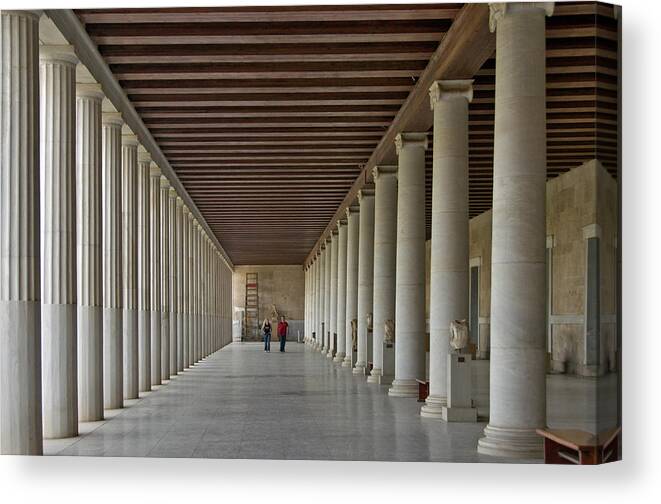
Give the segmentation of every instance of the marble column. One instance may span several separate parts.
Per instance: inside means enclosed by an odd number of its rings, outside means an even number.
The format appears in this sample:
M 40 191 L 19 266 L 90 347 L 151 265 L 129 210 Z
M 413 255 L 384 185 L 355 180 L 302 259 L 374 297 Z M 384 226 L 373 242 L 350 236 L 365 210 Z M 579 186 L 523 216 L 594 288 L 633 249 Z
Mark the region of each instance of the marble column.
M 373 307 L 374 237 L 374 189 L 370 187 L 364 187 L 357 193 L 360 206 L 360 224 L 358 254 L 358 295 L 357 299 L 358 343 L 356 361 L 353 370 L 353 375 L 365 375 L 367 370 L 367 364 L 370 359 L 370 347 L 371 339 L 368 327 L 368 317 L 372 315 Z
M 150 325 L 151 347 L 150 351 L 151 365 L 151 385 L 160 385 L 162 381 L 161 352 L 162 341 L 161 330 L 161 312 L 162 308 L 161 291 L 161 194 L 161 170 L 153 161 L 150 166 L 150 220 L 149 224 L 150 230 L 150 300 L 151 308 L 150 312 L 151 318 Z
M 161 224 L 160 245 L 161 305 L 161 381 L 167 381 L 170 377 L 170 277 L 170 257 L 169 253 L 170 249 L 169 220 L 169 193 L 170 185 L 168 180 L 165 176 L 161 176 L 160 183 L 160 222 Z
M 349 206 L 346 211 L 347 219 L 347 275 L 346 298 L 346 309 L 345 349 L 346 355 L 342 363 L 342 367 L 352 367 L 355 357 L 353 354 L 353 336 L 352 321 L 357 319 L 358 274 L 358 259 L 359 237 L 360 222 L 359 218 L 360 206 Z
M 478 451 L 484 454 L 522 458 L 542 457 L 542 440 L 534 431 L 546 424 L 545 269 L 546 122 L 545 85 L 545 16 L 553 13 L 553 3 L 544 3 L 508 3 L 490 4 L 490 26 L 496 33 L 496 90 L 495 109 L 492 256 L 490 399 L 490 420 L 478 445 Z
M 331 317 L 331 285 L 332 255 L 332 248 L 331 237 L 327 237 L 325 244 L 324 277 L 324 335 L 322 352 L 324 355 L 328 353 L 330 346 Z
M 184 235 L 183 226 L 184 219 L 183 212 L 184 207 L 182 198 L 177 196 L 176 200 L 175 219 L 175 231 L 174 240 L 176 244 L 175 251 L 175 264 L 177 280 L 177 291 L 176 295 L 177 303 L 177 363 L 176 368 L 178 373 L 183 372 L 184 366 L 185 347 L 184 334 L 185 329 L 184 306 L 184 285 L 185 279 L 183 275 L 183 256 L 184 250 L 183 239 Z
M 327 248 L 325 240 L 321 245 L 319 260 L 320 260 L 320 269 L 319 273 L 320 283 L 320 301 L 319 299 L 320 307 L 319 336 L 318 347 L 319 352 L 325 352 L 325 334 L 327 326 L 325 320 L 326 316 L 325 313 L 326 301 L 325 303 L 326 293 L 326 277 L 325 273 L 326 269 L 326 252 Z
M 0 14 L 1 24 L 0 64 L 2 77 L 0 81 L 1 118 L 0 151 L 0 424 L 0 455 L 42 455 L 41 336 L 39 173 L 39 63 L 38 56 L 39 14 L 29 11 L 2 10 Z
M 41 313 L 43 438 L 62 438 L 78 436 L 77 390 L 77 319 L 76 274 L 75 105 L 75 68 L 78 61 L 72 46 L 40 46 L 40 134 L 41 288 L 42 306 Z
M 137 188 L 138 172 L 137 159 L 138 141 L 136 136 L 132 134 L 122 134 L 122 261 L 123 293 L 123 332 L 124 342 L 123 346 L 124 362 L 124 399 L 137 399 L 139 390 L 139 355 L 138 332 L 138 279 L 137 262 L 138 258 L 137 213 Z
M 102 231 L 103 269 L 103 343 L 104 409 L 117 409 L 123 407 L 123 295 L 121 282 L 122 266 L 121 215 L 121 129 L 124 122 L 118 112 L 103 112 L 102 117 L 102 161 L 103 183 L 102 192 L 103 204 L 102 215 L 103 227 Z
M 424 338 L 426 332 L 425 309 L 425 240 L 426 236 L 425 221 L 425 150 L 427 146 L 427 133 L 402 133 L 397 136 L 396 145 L 399 158 L 398 169 L 398 190 L 396 265 L 395 336 L 395 378 L 389 391 L 389 396 L 400 397 L 416 397 L 418 392 L 418 385 L 415 379 L 426 379 Z
M 169 310 L 170 320 L 169 343 L 169 373 L 172 377 L 177 375 L 178 357 L 178 336 L 177 332 L 178 328 L 178 297 L 177 254 L 178 244 L 177 240 L 176 219 L 177 194 L 175 189 L 170 186 L 168 194 L 169 198 L 168 203 L 168 236 L 169 234 L 168 246 L 169 264 L 167 265 L 169 280 Z
M 321 257 L 321 251 L 318 249 L 315 259 L 315 288 L 316 292 L 315 301 L 315 308 L 316 312 L 315 319 L 315 341 L 313 347 L 314 350 L 318 350 L 321 344 L 323 319 L 322 310 L 322 277 L 321 272 L 322 268 Z
M 193 320 L 193 362 L 196 363 L 199 361 L 199 332 L 200 328 L 199 319 L 199 225 L 196 219 L 194 219 L 192 229 L 192 243 L 191 247 L 192 251 L 191 261 L 192 273 L 192 282 Z
M 333 230 L 331 236 L 331 255 L 330 278 L 330 322 L 329 343 L 327 355 L 328 358 L 332 358 L 335 351 L 335 338 L 337 334 L 337 281 L 338 259 L 338 245 L 339 237 L 337 231 Z
M 430 323 L 429 394 L 421 411 L 421 416 L 430 418 L 441 419 L 443 407 L 447 405 L 447 368 L 450 334 L 450 325 L 453 320 L 468 320 L 469 282 L 468 272 L 469 264 L 468 164 L 468 105 L 472 97 L 472 81 L 468 80 L 436 81 L 429 90 L 434 117 L 431 247 L 430 300 Z
M 346 299 L 347 265 L 347 221 L 342 219 L 337 222 L 338 229 L 337 290 L 337 352 L 333 362 L 342 363 L 346 354 Z
M 187 254 L 186 260 L 188 265 L 188 315 L 189 323 L 188 334 L 189 338 L 188 347 L 188 367 L 194 366 L 195 360 L 195 305 L 194 301 L 195 295 L 195 276 L 193 259 L 194 255 L 194 236 L 195 222 L 192 212 L 188 212 L 188 227 Z
M 373 368 L 367 382 L 380 384 L 384 375 L 384 345 L 385 329 L 387 321 L 394 321 L 395 315 L 395 290 L 397 201 L 397 166 L 376 166 L 373 171 L 373 176 L 375 183 L 374 249 L 374 285 L 373 308 Z M 385 380 L 391 381 L 394 369 L 387 369 Z
M 139 392 L 151 391 L 151 303 L 150 294 L 151 272 L 150 233 L 150 167 L 152 162 L 151 155 L 141 146 L 138 151 L 137 209 L 138 251 L 138 337 L 139 369 Z
M 182 293 L 181 297 L 182 305 L 182 321 L 183 339 L 182 348 L 183 366 L 185 370 L 190 367 L 190 351 L 189 353 L 190 344 L 190 278 L 188 256 L 190 244 L 189 240 L 190 212 L 187 206 L 183 204 L 182 213 L 182 235 L 181 239 L 182 243 L 181 269 L 182 277 Z
M 99 84 L 85 84 L 77 83 L 76 88 L 76 227 L 77 253 L 77 325 L 78 343 L 77 347 L 78 379 L 78 421 L 86 422 L 103 420 L 103 295 L 101 278 L 102 274 L 102 222 L 101 209 L 102 187 L 101 146 L 101 106 L 104 95 Z

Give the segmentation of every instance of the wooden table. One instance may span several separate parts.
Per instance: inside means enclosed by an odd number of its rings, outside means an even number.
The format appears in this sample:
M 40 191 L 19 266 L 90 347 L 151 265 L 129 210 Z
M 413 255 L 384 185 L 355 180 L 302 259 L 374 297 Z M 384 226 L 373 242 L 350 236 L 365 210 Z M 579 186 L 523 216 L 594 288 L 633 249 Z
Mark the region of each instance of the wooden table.
M 421 379 L 416 379 L 419 388 L 418 393 L 418 402 L 424 402 L 428 396 L 429 394 L 429 381 L 419 380 Z
M 581 430 L 571 429 L 536 429 L 537 433 L 544 438 L 544 460 L 546 464 L 563 464 L 592 465 L 605 463 L 619 460 L 619 436 L 621 432 L 621 426 L 600 433 L 596 435 Z

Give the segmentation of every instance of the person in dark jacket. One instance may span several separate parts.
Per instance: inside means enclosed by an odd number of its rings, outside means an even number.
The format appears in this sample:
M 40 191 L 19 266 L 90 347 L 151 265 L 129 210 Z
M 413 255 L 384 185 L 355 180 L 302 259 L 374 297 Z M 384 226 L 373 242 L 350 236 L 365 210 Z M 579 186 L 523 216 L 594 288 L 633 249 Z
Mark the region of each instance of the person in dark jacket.
M 264 319 L 262 326 L 263 335 L 264 341 L 264 352 L 270 352 L 271 334 L 272 330 L 270 322 L 268 319 Z
M 279 338 L 280 342 L 280 352 L 285 352 L 286 337 L 288 330 L 288 324 L 284 316 L 281 316 L 281 318 L 277 328 Z

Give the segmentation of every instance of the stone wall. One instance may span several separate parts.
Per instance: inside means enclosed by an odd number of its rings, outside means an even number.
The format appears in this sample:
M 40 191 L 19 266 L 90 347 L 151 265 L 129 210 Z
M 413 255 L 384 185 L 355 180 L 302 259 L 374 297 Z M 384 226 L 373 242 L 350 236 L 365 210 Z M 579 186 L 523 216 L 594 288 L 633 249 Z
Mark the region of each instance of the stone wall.
M 262 320 L 271 313 L 272 305 L 276 307 L 279 314 L 284 314 L 289 322 L 290 334 L 290 339 L 295 340 L 298 330 L 303 336 L 304 302 L 304 271 L 300 265 L 268 265 L 264 266 L 236 266 L 233 275 L 233 307 L 245 308 L 246 273 L 258 273 L 259 320 Z

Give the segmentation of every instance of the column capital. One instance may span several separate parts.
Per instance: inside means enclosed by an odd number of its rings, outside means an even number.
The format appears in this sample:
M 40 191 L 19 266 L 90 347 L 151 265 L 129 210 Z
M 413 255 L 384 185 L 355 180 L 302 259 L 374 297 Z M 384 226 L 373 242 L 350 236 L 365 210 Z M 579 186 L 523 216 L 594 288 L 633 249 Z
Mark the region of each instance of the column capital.
M 360 212 L 360 208 L 359 205 L 351 205 L 345 209 L 345 211 L 347 219 L 353 214 L 357 214 Z
M 40 62 L 44 61 L 49 62 L 55 62 L 74 66 L 78 64 L 79 60 L 72 45 L 39 45 L 39 56 Z
M 174 187 L 170 186 L 169 191 L 169 198 L 177 200 L 175 199 L 178 197 L 177 194 L 176 190 Z
M 87 98 L 97 100 L 100 104 L 105 96 L 105 95 L 100 84 L 96 83 L 80 83 L 76 82 L 76 97 Z
M 118 127 L 122 128 L 121 127 L 124 123 L 121 113 L 117 112 L 102 112 L 102 125 L 110 125 Z
M 136 147 L 136 149 L 139 145 L 138 139 L 136 135 L 134 134 L 122 134 L 121 139 L 122 146 Z
M 429 90 L 431 110 L 433 110 L 435 106 L 439 101 L 443 101 L 465 97 L 469 104 L 473 98 L 473 79 L 466 79 L 464 80 L 438 80 L 433 83 Z
M 398 165 L 378 165 L 373 167 L 372 174 L 373 178 L 375 181 L 382 175 L 386 176 L 388 175 L 397 176 Z
M 372 184 L 371 184 L 363 186 L 358 192 L 357 198 L 358 198 L 359 203 L 362 203 L 363 199 L 368 198 L 373 198 L 375 193 L 374 188 Z
M 507 15 L 512 13 L 524 11 L 533 11 L 539 9 L 543 10 L 547 17 L 549 17 L 553 14 L 554 6 L 554 2 L 499 2 L 497 3 L 489 3 L 489 27 L 491 32 L 495 32 L 498 21 Z
M 183 200 L 178 194 L 176 197 L 176 206 L 179 207 L 184 207 Z
M 138 150 L 138 161 L 144 163 L 151 163 L 152 161 L 151 155 L 150 152 L 145 149 L 143 145 L 139 145 Z
M 397 135 L 395 139 L 396 153 L 397 151 L 398 156 L 402 150 L 407 147 L 418 147 L 426 150 L 428 146 L 428 140 L 426 132 L 402 132 Z
M 161 177 L 161 171 L 157 164 L 153 161 L 152 161 L 150 165 L 150 177 L 159 178 Z
M 346 226 L 348 223 L 347 219 L 341 218 L 336 221 L 336 226 L 337 224 L 338 231 L 341 226 Z
M 161 173 L 160 181 L 160 185 L 161 189 L 167 189 L 170 187 L 170 183 L 168 179 L 163 175 Z
M 338 236 L 338 230 L 336 229 L 332 229 L 330 235 L 330 242 Z
M 194 217 L 194 216 L 191 210 L 185 205 L 184 206 L 184 214 L 187 214 L 189 220 L 192 221 L 193 221 Z M 191 223 L 192 226 L 192 222 Z

